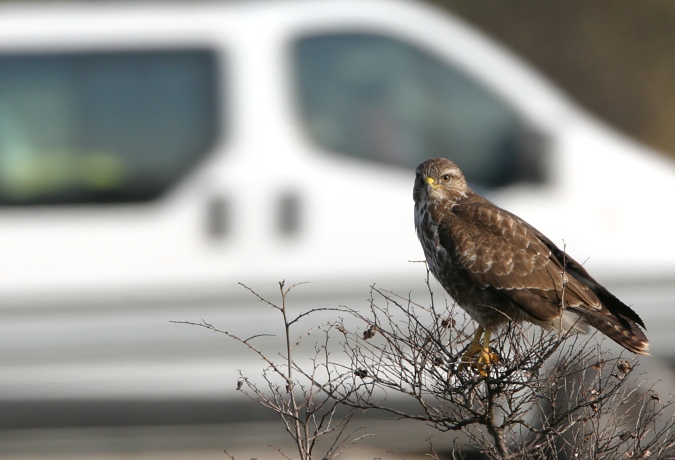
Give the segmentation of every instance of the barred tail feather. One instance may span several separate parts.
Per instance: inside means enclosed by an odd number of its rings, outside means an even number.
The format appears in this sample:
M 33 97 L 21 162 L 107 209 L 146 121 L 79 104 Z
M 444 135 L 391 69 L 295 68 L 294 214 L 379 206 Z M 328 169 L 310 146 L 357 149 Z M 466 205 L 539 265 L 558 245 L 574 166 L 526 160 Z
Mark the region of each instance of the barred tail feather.
M 613 340 L 617 343 L 633 353 L 641 355 L 648 355 L 649 342 L 646 336 L 637 323 L 629 319 L 623 318 L 626 325 L 609 316 L 602 318 L 595 315 L 585 317 L 585 321 Z

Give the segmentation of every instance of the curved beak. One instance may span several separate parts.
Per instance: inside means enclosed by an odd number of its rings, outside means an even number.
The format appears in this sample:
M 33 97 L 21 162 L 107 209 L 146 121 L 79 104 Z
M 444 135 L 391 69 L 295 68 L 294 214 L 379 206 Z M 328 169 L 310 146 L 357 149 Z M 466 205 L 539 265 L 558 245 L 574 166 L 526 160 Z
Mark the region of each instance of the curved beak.
M 424 181 L 426 184 L 426 190 L 427 194 L 437 187 L 435 184 L 435 181 L 433 177 L 426 177 Z

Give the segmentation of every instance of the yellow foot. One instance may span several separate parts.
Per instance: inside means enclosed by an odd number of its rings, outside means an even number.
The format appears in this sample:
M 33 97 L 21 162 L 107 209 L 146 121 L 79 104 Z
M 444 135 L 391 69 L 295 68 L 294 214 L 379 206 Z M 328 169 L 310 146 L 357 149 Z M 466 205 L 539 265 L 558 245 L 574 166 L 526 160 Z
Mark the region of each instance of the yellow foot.
M 489 347 L 480 347 L 477 349 L 469 349 L 463 356 L 460 361 L 459 371 L 463 370 L 468 366 L 478 372 L 478 374 L 484 377 L 488 375 L 487 371 L 489 367 L 499 362 L 500 358 L 499 354 L 495 352 Z
M 499 354 L 493 352 L 489 346 L 487 346 L 481 349 L 475 362 L 472 366 L 482 377 L 486 377 L 488 375 L 488 371 L 489 367 L 499 362 L 500 358 Z
M 485 330 L 480 326 L 476 332 L 475 336 L 468 349 L 461 358 L 459 369 L 460 371 L 464 369 L 469 365 L 482 377 L 488 376 L 488 368 L 500 361 L 500 357 L 498 353 L 493 352 L 489 346 L 490 336 L 491 332 L 489 328 Z M 485 332 L 483 344 L 479 344 L 482 333 Z

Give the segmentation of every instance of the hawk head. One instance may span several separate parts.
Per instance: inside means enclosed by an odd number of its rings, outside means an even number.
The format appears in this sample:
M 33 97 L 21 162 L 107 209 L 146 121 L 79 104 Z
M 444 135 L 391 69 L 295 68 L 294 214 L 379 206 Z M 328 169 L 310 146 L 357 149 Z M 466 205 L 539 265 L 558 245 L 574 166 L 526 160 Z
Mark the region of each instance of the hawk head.
M 458 166 L 453 162 L 444 158 L 437 158 L 428 160 L 420 164 L 417 168 L 414 188 L 413 193 L 413 198 L 416 204 L 420 204 L 429 201 L 434 202 L 443 201 L 447 201 L 452 204 L 467 196 L 468 188 L 465 178 Z

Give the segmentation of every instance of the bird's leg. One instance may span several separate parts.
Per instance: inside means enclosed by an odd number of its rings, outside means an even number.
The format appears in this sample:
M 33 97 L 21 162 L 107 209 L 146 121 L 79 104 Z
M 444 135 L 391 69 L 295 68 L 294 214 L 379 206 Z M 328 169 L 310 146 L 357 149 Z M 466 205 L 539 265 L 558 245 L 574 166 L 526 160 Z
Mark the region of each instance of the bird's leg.
M 459 369 L 465 368 L 467 364 L 471 363 L 473 368 L 483 377 L 487 376 L 487 368 L 491 365 L 498 362 L 500 358 L 497 353 L 493 353 L 490 347 L 490 343 L 491 329 L 479 326 L 475 333 L 475 335 L 467 350 L 462 357 Z M 483 336 L 483 342 L 481 345 L 481 336 Z
M 472 362 L 475 355 L 481 352 L 483 347 L 481 346 L 480 341 L 482 335 L 485 329 L 480 325 L 475 332 L 474 336 L 467 350 L 462 357 L 461 362 L 463 367 L 467 363 Z
M 474 336 L 469 346 L 466 351 L 462 356 L 460 360 L 460 364 L 458 369 L 461 371 L 467 367 L 467 365 L 475 363 L 474 357 L 482 352 L 483 348 L 480 342 L 482 335 L 485 330 L 482 326 L 478 326 L 474 334 Z
M 500 355 L 491 351 L 490 344 L 491 329 L 489 327 L 485 329 L 483 342 L 483 346 L 481 347 L 480 354 L 477 360 L 476 367 L 477 370 L 481 376 L 487 376 L 486 368 L 500 361 Z

